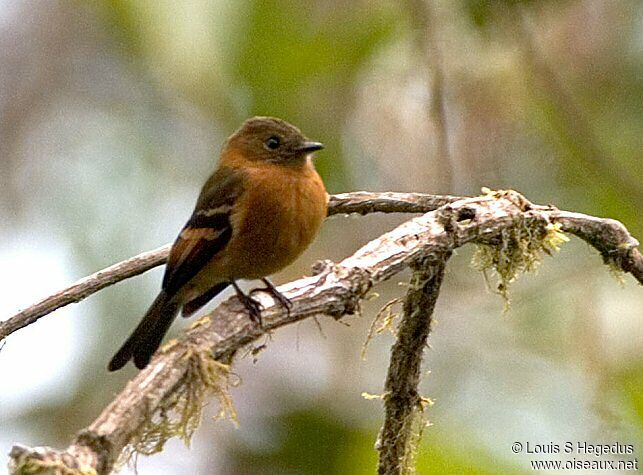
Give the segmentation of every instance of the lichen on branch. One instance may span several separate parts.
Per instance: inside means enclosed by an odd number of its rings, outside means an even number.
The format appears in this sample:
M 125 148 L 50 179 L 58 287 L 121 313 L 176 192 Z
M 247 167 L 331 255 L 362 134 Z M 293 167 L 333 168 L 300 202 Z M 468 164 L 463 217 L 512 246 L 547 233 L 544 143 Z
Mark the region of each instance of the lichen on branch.
M 216 398 L 219 404 L 219 412 L 215 418 L 228 418 L 237 424 L 237 415 L 228 388 L 238 385 L 238 380 L 231 371 L 230 365 L 216 360 L 208 348 L 188 347 L 183 358 L 188 360 L 187 370 L 173 390 L 165 395 L 157 406 L 147 414 L 145 420 L 132 435 L 130 441 L 124 450 L 118 464 L 129 462 L 138 455 L 152 455 L 162 451 L 167 441 L 176 436 L 189 446 L 193 435 L 200 424 L 203 408 L 212 397 Z
M 514 226 L 502 230 L 492 243 L 478 243 L 471 261 L 472 267 L 485 275 L 485 280 L 489 283 L 488 272 L 493 272 L 497 277 L 497 282 L 495 290 L 503 299 L 505 312 L 509 310 L 511 301 L 510 296 L 510 286 L 522 273 L 535 272 L 540 267 L 545 255 L 551 255 L 560 250 L 560 246 L 570 240 L 561 229 L 561 225 L 549 223 L 544 224 L 540 221 L 526 219 L 523 215 L 518 217 Z

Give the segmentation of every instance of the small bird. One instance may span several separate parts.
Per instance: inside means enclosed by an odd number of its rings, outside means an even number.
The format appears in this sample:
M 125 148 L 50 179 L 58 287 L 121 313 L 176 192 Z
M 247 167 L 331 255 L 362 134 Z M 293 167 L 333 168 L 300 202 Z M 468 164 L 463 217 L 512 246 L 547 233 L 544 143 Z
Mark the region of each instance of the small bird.
M 236 283 L 240 279 L 261 279 L 267 288 L 262 288 L 289 310 L 292 304 L 265 278 L 290 264 L 305 250 L 315 237 L 327 213 L 328 197 L 325 187 L 312 162 L 312 153 L 323 148 L 321 143 L 308 140 L 298 128 L 280 119 L 269 117 L 255 117 L 248 120 L 225 141 L 218 167 L 202 188 L 193 213 L 171 248 L 160 292 L 141 322 L 109 363 L 108 370 L 113 371 L 120 369 L 132 358 L 137 368 L 142 369 L 147 365 L 180 310 L 185 318 L 191 316 L 231 284 L 253 320 L 261 325 L 261 305 L 257 300 L 243 293 Z

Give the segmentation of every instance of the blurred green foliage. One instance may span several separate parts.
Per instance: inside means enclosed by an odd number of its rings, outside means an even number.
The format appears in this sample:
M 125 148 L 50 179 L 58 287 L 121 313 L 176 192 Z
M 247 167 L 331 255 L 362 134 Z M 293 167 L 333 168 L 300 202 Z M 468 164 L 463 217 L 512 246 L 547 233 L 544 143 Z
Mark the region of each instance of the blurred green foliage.
M 360 428 L 342 424 L 341 420 L 331 407 L 318 406 L 309 408 L 305 411 L 288 413 L 267 422 L 276 433 L 279 444 L 275 450 L 254 448 L 237 440 L 228 446 L 234 465 L 231 472 L 249 475 L 295 473 L 303 475 L 334 474 L 370 475 L 375 472 L 377 465 L 377 454 L 374 448 L 373 434 L 377 433 L 378 427 Z M 477 445 L 475 439 L 464 433 L 459 434 L 457 440 L 443 440 L 445 432 L 428 427 L 417 458 L 417 474 L 469 474 L 528 473 L 515 466 L 501 461 L 491 452 Z

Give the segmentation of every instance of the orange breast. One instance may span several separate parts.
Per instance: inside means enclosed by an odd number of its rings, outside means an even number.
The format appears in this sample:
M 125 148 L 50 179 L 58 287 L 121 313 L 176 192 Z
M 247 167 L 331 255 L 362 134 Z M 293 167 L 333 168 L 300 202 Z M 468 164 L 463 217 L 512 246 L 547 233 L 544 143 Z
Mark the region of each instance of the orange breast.
M 226 251 L 225 270 L 231 278 L 256 279 L 275 273 L 293 262 L 309 245 L 316 235 L 327 213 L 327 194 L 321 179 L 310 163 L 302 169 L 295 170 L 272 164 L 262 164 L 249 170 L 248 185 L 238 212 L 232 215 L 233 235 Z

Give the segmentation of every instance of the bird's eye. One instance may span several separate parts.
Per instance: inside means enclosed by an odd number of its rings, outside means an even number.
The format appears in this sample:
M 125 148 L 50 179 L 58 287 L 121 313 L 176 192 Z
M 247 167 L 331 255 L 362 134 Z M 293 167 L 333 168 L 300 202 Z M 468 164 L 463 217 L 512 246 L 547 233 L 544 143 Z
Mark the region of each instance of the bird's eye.
M 266 140 L 265 145 L 269 150 L 273 150 L 277 149 L 280 145 L 280 138 L 277 136 L 271 136 Z

